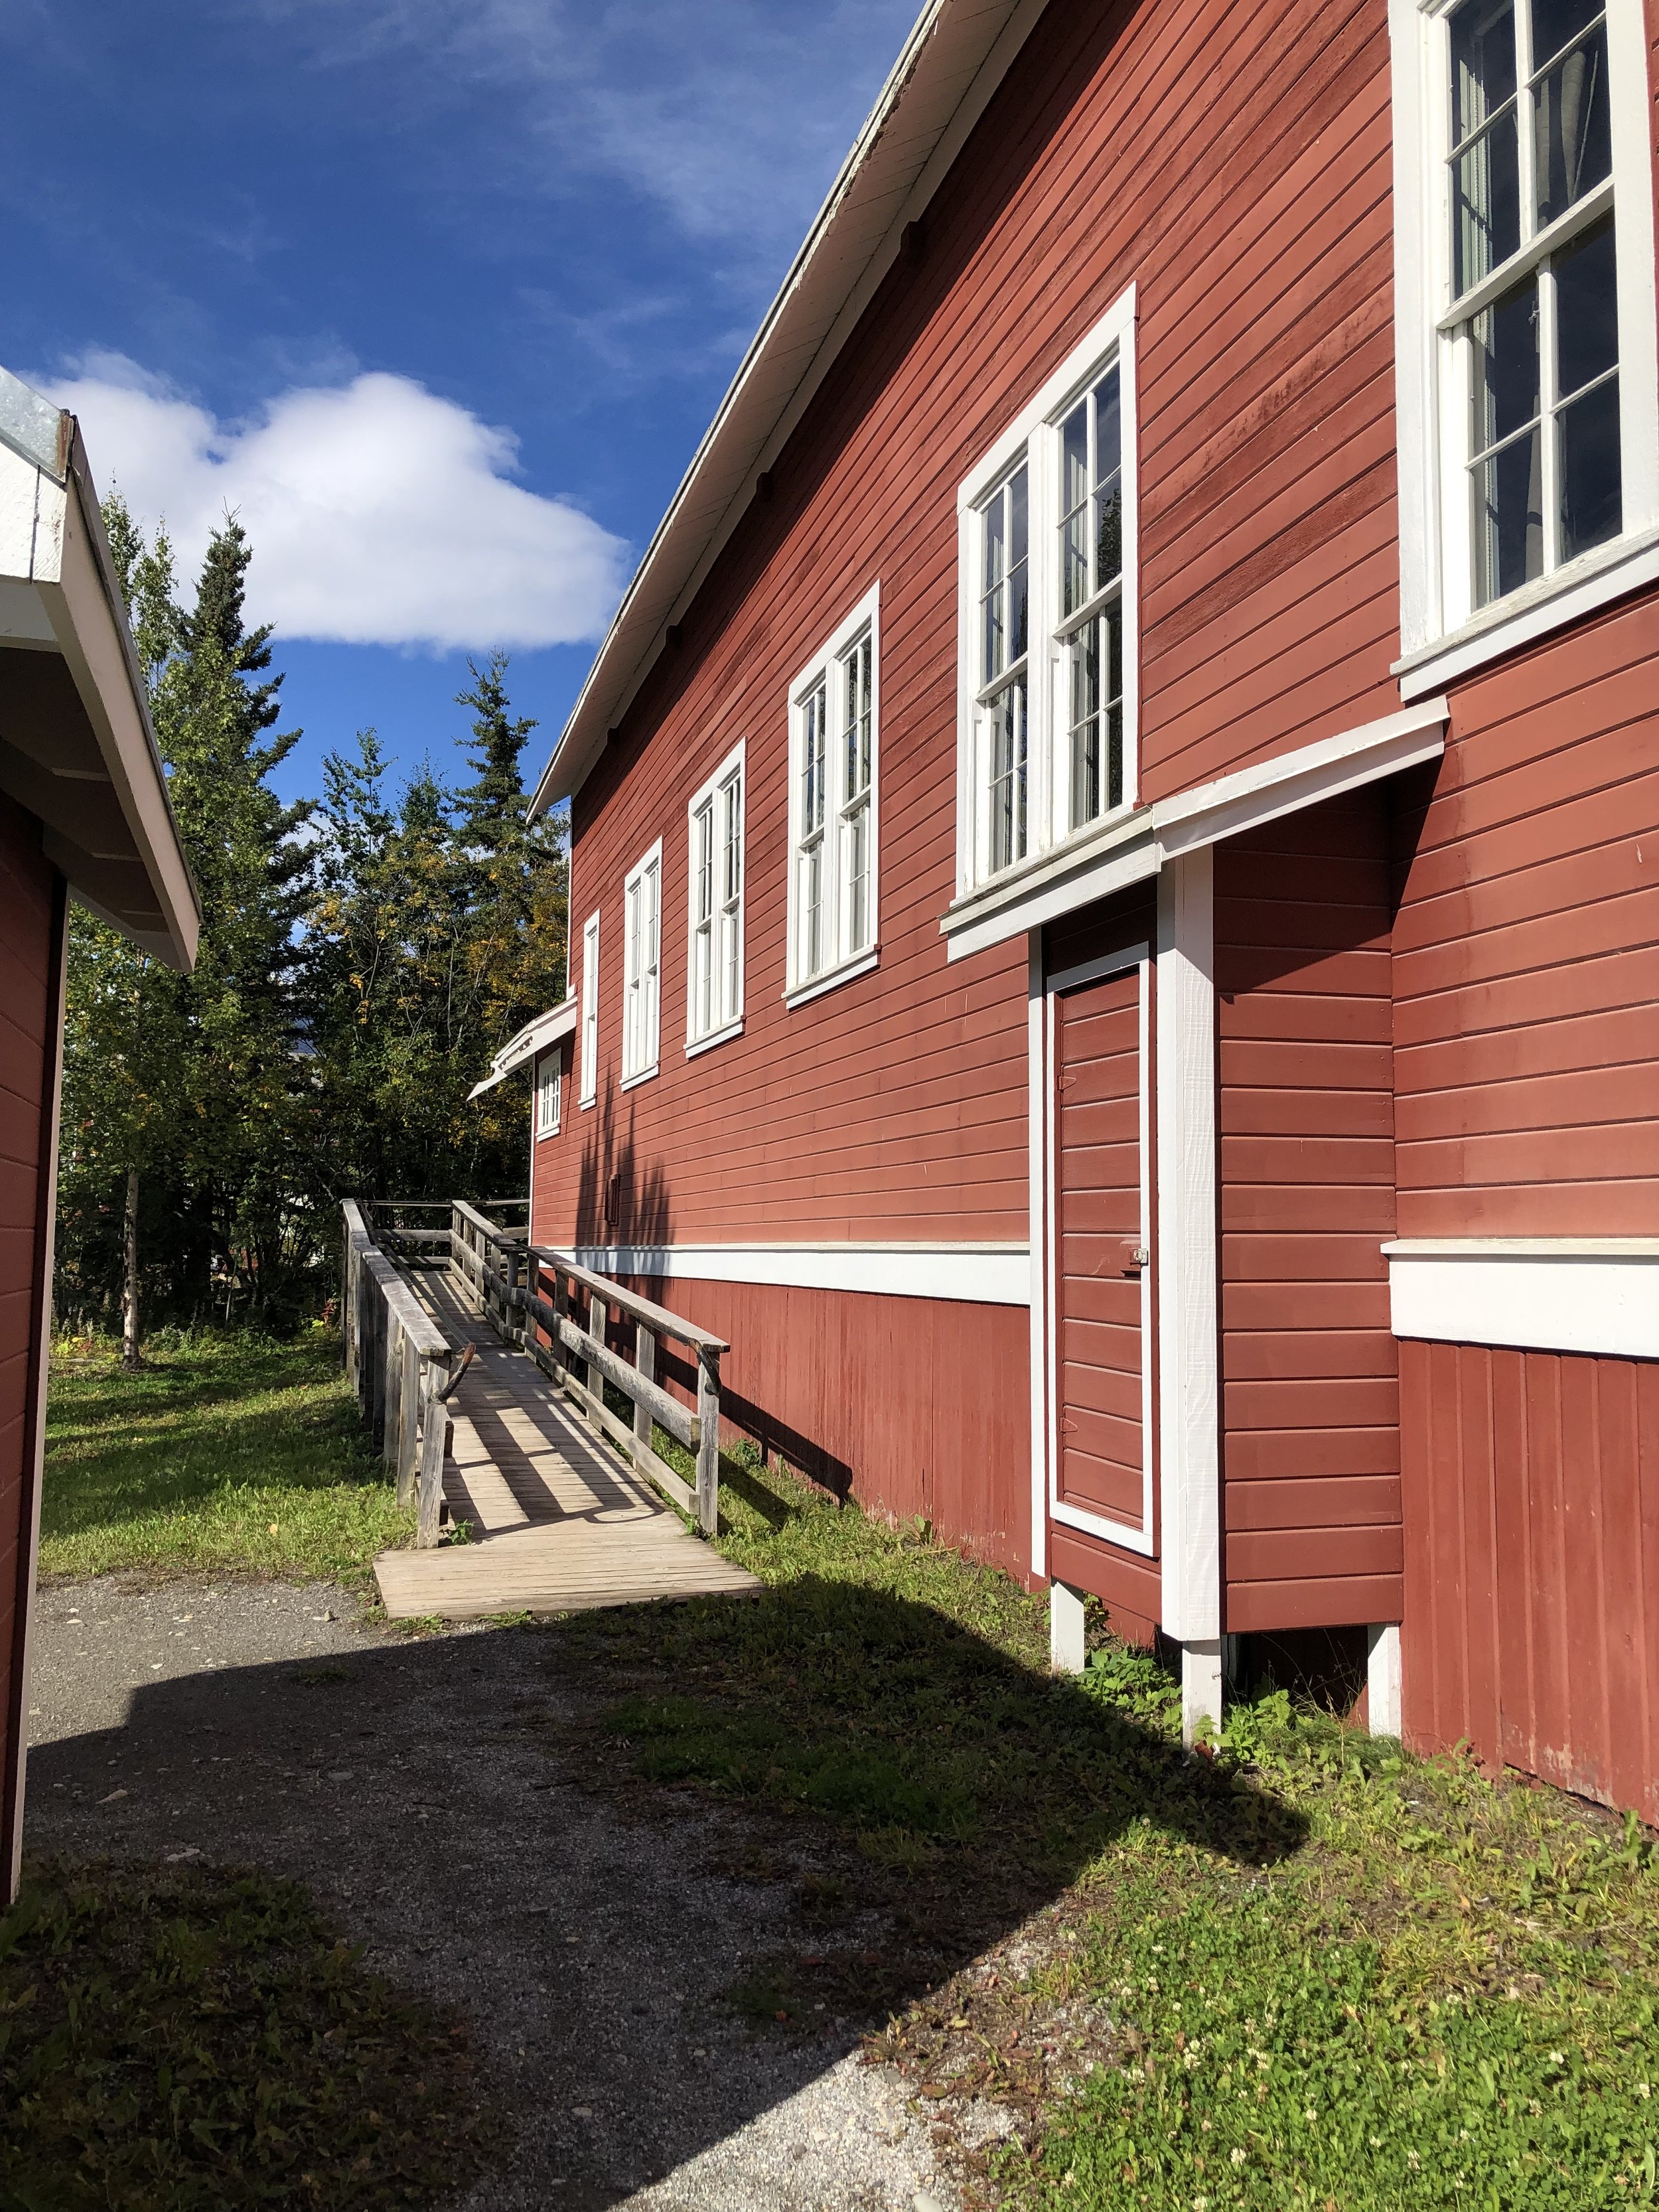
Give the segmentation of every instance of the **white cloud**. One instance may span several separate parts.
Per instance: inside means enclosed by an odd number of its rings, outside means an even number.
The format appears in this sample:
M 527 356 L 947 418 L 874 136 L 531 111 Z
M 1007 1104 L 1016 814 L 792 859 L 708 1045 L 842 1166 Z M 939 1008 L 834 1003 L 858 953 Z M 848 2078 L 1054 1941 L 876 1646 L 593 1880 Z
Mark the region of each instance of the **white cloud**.
M 416 110 L 457 93 L 474 105 L 485 88 L 496 127 L 492 156 L 530 184 L 561 185 L 572 169 L 606 174 L 664 207 L 689 235 L 702 240 L 749 241 L 770 255 L 799 239 L 912 23 L 920 0 L 259 0 L 266 17 L 297 27 L 324 68 L 374 70 L 377 109 L 391 100 Z M 394 86 L 385 66 L 394 55 L 404 64 Z
M 517 441 L 410 379 L 367 372 L 337 387 L 292 387 L 268 402 L 258 420 L 228 426 L 119 355 L 87 356 L 69 380 L 42 380 L 52 399 L 79 416 L 100 489 L 118 488 L 147 526 L 164 518 L 187 577 L 228 510 L 237 514 L 251 538 L 250 616 L 290 637 L 446 650 L 541 647 L 595 638 L 604 628 L 623 583 L 623 544 L 574 507 L 513 483 Z

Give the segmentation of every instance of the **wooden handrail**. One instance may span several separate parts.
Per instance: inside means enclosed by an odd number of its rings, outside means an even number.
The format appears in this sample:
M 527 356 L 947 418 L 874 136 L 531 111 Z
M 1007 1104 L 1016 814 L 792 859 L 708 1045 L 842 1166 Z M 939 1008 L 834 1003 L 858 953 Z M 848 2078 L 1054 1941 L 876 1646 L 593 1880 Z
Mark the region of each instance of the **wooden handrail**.
M 615 1308 L 640 1321 L 659 1335 L 665 1335 L 696 1348 L 722 1353 L 732 1349 L 729 1342 L 687 1322 L 681 1317 L 617 1284 L 613 1279 L 585 1267 L 556 1248 L 529 1246 L 527 1256 L 560 1272 Z
M 362 1205 L 348 1199 L 342 1205 L 343 1232 L 342 1320 L 346 1366 L 355 1382 L 364 1416 L 395 1475 L 398 1504 L 417 1506 L 417 1545 L 429 1549 L 438 1542 L 441 1511 L 443 1470 L 452 1424 L 442 1402 L 457 1348 L 419 1302 L 391 1260 L 379 1248 Z

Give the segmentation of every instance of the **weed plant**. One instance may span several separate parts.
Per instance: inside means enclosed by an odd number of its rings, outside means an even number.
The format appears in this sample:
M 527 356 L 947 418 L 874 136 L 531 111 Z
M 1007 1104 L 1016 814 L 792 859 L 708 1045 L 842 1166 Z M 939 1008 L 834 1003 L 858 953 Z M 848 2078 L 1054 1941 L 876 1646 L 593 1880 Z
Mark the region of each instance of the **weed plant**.
M 174 1868 L 149 1872 L 106 1866 L 74 1869 L 34 1863 L 17 1904 L 0 1918 L 0 2208 L 9 2212 L 204 2212 L 274 2206 L 364 2212 L 434 2203 L 477 2178 L 501 2142 L 501 2117 L 489 2112 L 459 2020 L 399 1992 L 362 1965 L 362 1948 L 343 1942 L 296 1887 L 261 1875 Z
M 873 1898 L 946 1959 L 1027 1915 L 1035 1957 L 1012 1977 L 969 1966 L 896 2012 L 878 2044 L 945 2112 L 969 2089 L 1018 2119 L 1000 2152 L 968 2160 L 986 2192 L 1036 2212 L 1532 2212 L 1659 2203 L 1659 1868 L 1638 1825 L 1455 1757 L 1424 1761 L 1275 1692 L 1233 1705 L 1219 1740 L 1194 1753 L 1180 1747 L 1178 1686 L 1153 1657 L 1113 1643 L 1097 1622 L 1082 1678 L 1049 1677 L 1044 1603 L 909 1528 L 868 1518 L 746 1458 L 723 1467 L 721 1548 L 768 1585 L 748 1606 L 710 1601 L 595 1626 L 615 1663 L 635 1662 L 635 1686 L 610 1717 L 643 1778 L 700 1785 L 830 1823 L 863 1852 Z M 762 1974 L 773 2017 L 792 2016 L 787 1976 Z

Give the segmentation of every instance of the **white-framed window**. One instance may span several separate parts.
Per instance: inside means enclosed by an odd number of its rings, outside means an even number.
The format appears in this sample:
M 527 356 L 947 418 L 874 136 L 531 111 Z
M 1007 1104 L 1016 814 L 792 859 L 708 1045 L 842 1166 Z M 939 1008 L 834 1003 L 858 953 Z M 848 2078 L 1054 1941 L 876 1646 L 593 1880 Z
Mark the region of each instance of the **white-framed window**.
M 739 1032 L 742 1027 L 744 979 L 743 959 L 744 746 L 739 744 L 690 800 L 688 810 L 689 902 L 687 1051 L 691 1054 Z
M 792 1006 L 871 968 L 878 957 L 878 860 L 879 713 L 879 586 L 874 586 L 796 678 L 789 695 L 791 759 L 789 807 L 790 868 L 786 999 Z
M 1135 293 L 1128 288 L 959 487 L 958 896 L 965 896 L 1063 844 L 1092 839 L 1134 806 L 1136 793 L 1136 568 L 1134 409 Z
M 1396 338 L 1401 515 L 1401 631 L 1406 667 L 1449 642 L 1457 656 L 1408 688 L 1432 685 L 1644 579 L 1627 573 L 1631 556 L 1645 550 L 1659 574 L 1659 348 L 1656 348 L 1654 243 L 1646 54 L 1640 0 L 1391 0 L 1396 137 Z
M 598 1095 L 599 1055 L 599 913 L 594 912 L 584 925 L 581 982 L 581 1034 L 580 1103 L 585 1108 L 593 1105 Z
M 657 1074 L 659 1061 L 660 963 L 661 873 L 662 845 L 659 838 L 629 873 L 624 883 L 624 975 L 623 1087 Z
M 538 1141 L 557 1134 L 560 1130 L 562 1082 L 562 1045 L 544 1054 L 536 1065 L 534 1101 L 534 1131 Z

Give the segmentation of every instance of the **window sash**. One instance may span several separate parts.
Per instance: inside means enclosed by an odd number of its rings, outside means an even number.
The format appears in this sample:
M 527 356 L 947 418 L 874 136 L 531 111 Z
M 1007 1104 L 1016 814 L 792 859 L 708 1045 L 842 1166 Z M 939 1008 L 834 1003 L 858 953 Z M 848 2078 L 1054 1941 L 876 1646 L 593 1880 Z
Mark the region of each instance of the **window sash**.
M 878 634 L 874 605 L 859 611 L 793 688 L 794 757 L 792 838 L 792 921 L 788 988 L 792 992 L 834 975 L 838 969 L 872 951 L 876 940 L 877 834 L 876 790 L 878 746 Z
M 737 1021 L 742 1014 L 743 763 L 725 763 L 690 805 L 690 954 L 688 998 L 688 1044 L 696 1044 Z
M 536 1083 L 536 1133 L 538 1139 L 559 1133 L 562 1084 L 562 1060 L 559 1053 L 556 1052 L 544 1059 L 538 1066 Z
M 657 1065 L 659 1045 L 660 907 L 660 852 L 646 858 L 630 874 L 625 884 L 624 1080 L 652 1072 Z
M 1615 262 L 1619 249 L 1613 195 L 1606 8 L 1553 52 L 1540 58 L 1533 53 L 1534 0 L 1486 9 L 1487 23 L 1510 22 L 1514 52 L 1501 64 L 1503 96 L 1487 106 L 1464 58 L 1478 0 L 1467 0 L 1447 17 L 1441 45 L 1450 218 L 1446 284 L 1452 303 L 1439 324 L 1453 372 L 1439 399 L 1449 446 L 1441 522 L 1455 620 L 1492 606 L 1622 532 L 1626 520 L 1625 457 L 1618 410 L 1619 342 L 1615 326 L 1612 356 L 1589 375 L 1563 384 L 1564 349 L 1575 343 L 1583 319 L 1560 301 L 1561 276 L 1607 224 Z M 1482 150 L 1499 142 L 1513 152 L 1513 242 L 1494 257 L 1477 250 L 1495 223 L 1493 172 Z M 1568 109 L 1581 127 L 1566 198 L 1553 199 L 1557 155 L 1566 170 Z M 1617 276 L 1605 287 L 1616 304 Z
M 598 1085 L 599 916 L 595 914 L 585 925 L 583 939 L 581 1074 L 580 1101 L 590 1104 L 597 1098 Z

